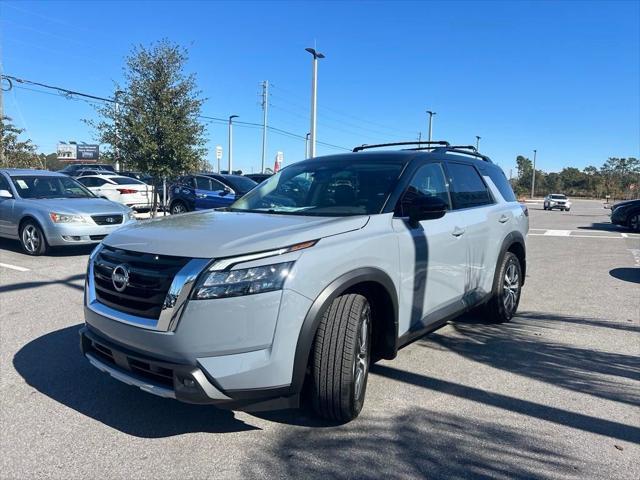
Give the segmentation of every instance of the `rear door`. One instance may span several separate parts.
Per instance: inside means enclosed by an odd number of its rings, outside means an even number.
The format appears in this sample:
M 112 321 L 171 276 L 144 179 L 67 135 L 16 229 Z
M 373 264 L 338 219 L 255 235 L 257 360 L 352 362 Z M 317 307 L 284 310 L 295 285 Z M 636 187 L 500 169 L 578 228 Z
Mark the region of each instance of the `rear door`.
M 463 308 L 462 297 L 465 290 L 467 253 L 466 239 L 461 228 L 463 214 L 452 209 L 446 177 L 441 163 L 428 163 L 423 165 L 415 172 L 396 209 L 393 221 L 393 228 L 398 237 L 401 262 L 401 304 L 410 310 L 410 315 L 402 315 L 401 319 L 409 317 L 408 325 L 401 325 L 400 334 L 418 331 Z M 407 208 L 412 199 L 421 196 L 437 196 L 449 205 L 449 210 L 442 218 L 421 221 L 418 227 L 411 227 L 407 219 L 408 215 Z
M 15 203 L 15 198 L 0 198 L 0 235 L 7 235 L 14 236 L 17 232 L 17 219 L 13 219 L 13 211 Z M 0 190 L 6 190 L 13 194 L 13 192 L 8 181 L 2 173 L 0 173 Z
M 481 174 L 472 163 L 449 161 L 446 165 L 451 193 L 453 207 L 459 221 L 459 226 L 466 241 L 467 250 L 464 299 L 467 304 L 474 304 L 488 293 L 487 289 L 488 283 L 493 276 L 495 265 L 494 252 L 499 250 L 501 245 L 493 245 L 492 225 L 490 219 L 495 201 Z

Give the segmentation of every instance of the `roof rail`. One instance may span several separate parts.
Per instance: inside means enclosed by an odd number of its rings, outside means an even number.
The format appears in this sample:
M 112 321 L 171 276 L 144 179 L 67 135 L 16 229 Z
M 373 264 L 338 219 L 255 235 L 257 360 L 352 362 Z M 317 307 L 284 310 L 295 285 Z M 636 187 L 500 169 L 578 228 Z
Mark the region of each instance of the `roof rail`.
M 489 163 L 493 163 L 490 158 L 478 152 L 475 146 L 469 145 L 455 145 L 453 146 L 449 146 L 445 148 L 446 151 L 460 154 L 472 156 L 483 160 Z
M 358 152 L 363 150 L 377 148 L 393 146 L 402 146 L 417 145 L 418 147 L 414 149 L 421 149 L 422 144 L 426 146 L 423 148 L 429 148 L 429 145 L 441 146 L 445 147 L 449 147 L 449 142 L 445 141 L 413 141 L 411 142 L 398 142 L 394 143 L 374 144 L 369 145 L 365 144 L 354 148 L 352 152 Z

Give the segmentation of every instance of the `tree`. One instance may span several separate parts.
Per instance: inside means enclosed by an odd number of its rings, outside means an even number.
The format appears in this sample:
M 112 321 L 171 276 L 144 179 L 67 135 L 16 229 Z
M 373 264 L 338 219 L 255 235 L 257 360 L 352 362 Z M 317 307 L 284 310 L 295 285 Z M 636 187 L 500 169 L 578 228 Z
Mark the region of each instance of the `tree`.
M 24 133 L 24 129 L 19 128 L 13 125 L 11 117 L 3 116 L 0 122 L 0 148 L 3 152 L 3 167 L 14 168 L 43 168 L 44 166 L 41 160 L 35 153 L 37 148 L 30 139 L 20 140 L 19 137 Z
M 146 172 L 157 178 L 176 175 L 195 170 L 205 165 L 205 128 L 198 120 L 204 100 L 196 88 L 195 75 L 183 73 L 188 58 L 186 49 L 163 40 L 148 47 L 137 46 L 127 58 L 124 70 L 124 87 L 118 87 L 117 103 L 97 107 L 101 120 L 87 122 L 97 130 L 99 142 L 109 145 L 110 149 L 106 154 L 112 154 L 125 168 Z

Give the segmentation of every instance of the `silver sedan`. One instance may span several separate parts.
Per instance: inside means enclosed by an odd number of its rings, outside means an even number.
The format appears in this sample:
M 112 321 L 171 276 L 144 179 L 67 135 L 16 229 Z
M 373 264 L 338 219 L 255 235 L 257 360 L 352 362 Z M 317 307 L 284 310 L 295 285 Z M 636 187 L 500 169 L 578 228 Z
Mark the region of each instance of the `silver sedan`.
M 63 174 L 41 170 L 3 169 L 0 172 L 0 237 L 20 240 L 25 253 L 32 255 L 43 255 L 50 246 L 62 246 L 98 243 L 110 233 L 125 224 L 135 221 L 134 212 L 126 206 L 96 196 L 72 178 Z

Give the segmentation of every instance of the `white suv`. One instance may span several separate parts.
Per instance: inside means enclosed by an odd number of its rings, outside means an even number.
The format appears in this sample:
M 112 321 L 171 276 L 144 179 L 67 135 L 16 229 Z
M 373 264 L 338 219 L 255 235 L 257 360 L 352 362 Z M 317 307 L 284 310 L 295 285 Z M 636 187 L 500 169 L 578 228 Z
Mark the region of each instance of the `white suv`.
M 563 194 L 549 194 L 544 198 L 544 202 L 543 206 L 544 210 L 552 210 L 556 208 L 562 211 L 570 211 L 571 203 L 567 197 Z
M 490 322 L 506 322 L 516 313 L 526 270 L 525 240 L 528 229 L 528 211 L 518 203 L 501 169 L 471 147 L 453 147 L 445 142 L 424 143 L 411 150 L 369 152 L 370 147 L 356 147 L 356 153 L 310 159 L 287 167 L 252 190 L 227 209 L 186 213 L 125 227 L 107 237 L 89 258 L 85 299 L 85 326 L 81 331 L 82 352 L 93 365 L 117 379 L 157 395 L 195 403 L 210 403 L 229 408 L 254 409 L 296 407 L 305 385 L 318 415 L 345 422 L 357 417 L 363 405 L 370 363 L 396 357 L 400 348 L 468 310 L 479 306 Z

